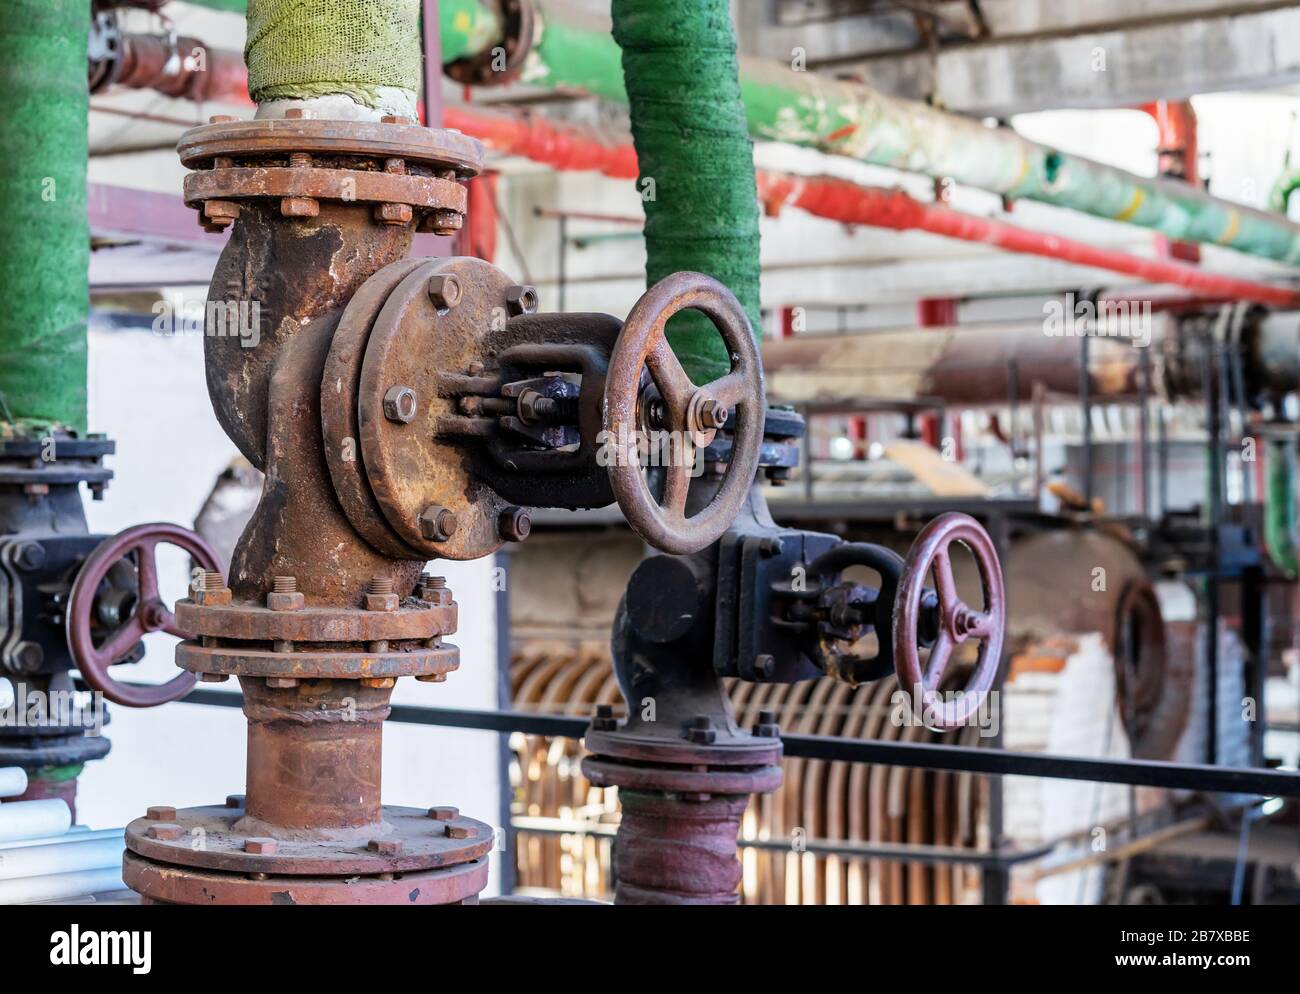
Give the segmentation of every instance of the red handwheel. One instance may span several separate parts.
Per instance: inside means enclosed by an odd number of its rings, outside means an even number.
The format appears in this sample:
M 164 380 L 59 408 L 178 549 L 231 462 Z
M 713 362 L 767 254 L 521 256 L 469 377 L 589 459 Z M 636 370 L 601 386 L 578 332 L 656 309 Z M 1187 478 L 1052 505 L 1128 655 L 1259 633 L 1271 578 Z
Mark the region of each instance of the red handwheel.
M 100 543 L 83 564 L 73 584 L 66 613 L 67 638 L 71 654 L 87 684 L 114 703 L 129 707 L 152 707 L 182 698 L 195 685 L 195 675 L 185 671 L 163 685 L 140 687 L 119 683 L 109 675 L 109 667 L 127 656 L 139 640 L 148 632 L 162 631 L 181 638 L 193 637 L 178 627 L 174 614 L 161 599 L 158 587 L 156 552 L 160 543 L 185 549 L 203 569 L 220 571 L 219 558 L 205 540 L 195 532 L 169 522 L 135 525 Z M 91 629 L 99 587 L 114 566 L 134 552 L 138 592 L 128 616 L 111 633 L 97 643 Z
M 895 602 L 893 620 L 894 658 L 899 685 L 907 694 L 920 696 L 926 723 L 941 730 L 963 726 L 981 708 L 995 680 L 1002 652 L 1005 627 L 1005 591 L 1001 569 L 992 539 L 976 520 L 964 514 L 949 512 L 934 519 L 923 528 L 908 552 Z M 964 545 L 974 556 L 983 590 L 984 610 L 976 610 L 963 603 L 957 592 L 951 560 L 952 543 Z M 982 641 L 974 671 L 964 690 L 946 701 L 939 689 L 955 648 L 970 638 Z M 918 641 L 926 576 L 933 567 L 938 606 L 938 632 L 922 671 Z

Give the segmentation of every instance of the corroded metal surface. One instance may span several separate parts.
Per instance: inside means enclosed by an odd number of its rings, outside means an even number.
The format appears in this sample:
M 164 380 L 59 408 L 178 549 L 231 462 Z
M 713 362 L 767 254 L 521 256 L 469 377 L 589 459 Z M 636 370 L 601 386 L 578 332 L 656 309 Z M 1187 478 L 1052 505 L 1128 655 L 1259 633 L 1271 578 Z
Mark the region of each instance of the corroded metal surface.
M 146 633 L 160 631 L 183 638 L 191 637 L 194 632 L 163 603 L 158 587 L 157 545 L 172 545 L 187 551 L 203 570 L 220 571 L 219 559 L 207 542 L 194 532 L 174 524 L 156 523 L 133 526 L 102 542 L 82 565 L 69 595 L 66 622 L 69 649 L 86 682 L 113 703 L 133 707 L 152 707 L 181 698 L 194 686 L 194 674 L 183 672 L 164 684 L 141 688 L 118 683 L 110 674 L 108 667 L 123 660 Z M 92 633 L 97 594 L 110 571 L 127 556 L 133 556 L 138 587 L 128 614 L 115 630 L 97 644 Z
M 230 874 L 181 868 L 148 860 L 128 850 L 123 858 L 123 882 L 152 903 L 199 905 L 254 905 L 277 906 L 318 905 L 440 905 L 458 903 L 476 903 L 477 894 L 488 884 L 488 861 L 482 859 L 428 871 L 355 877 L 292 877 Z
M 441 421 L 459 415 L 455 399 L 440 385 L 443 373 L 460 373 L 483 359 L 483 339 L 495 323 L 504 323 L 508 314 L 507 292 L 516 284 L 504 272 L 479 259 L 430 260 L 408 275 L 392 292 L 375 321 L 362 362 L 358 393 L 358 436 L 366 477 L 389 524 L 405 543 L 427 556 L 461 560 L 479 558 L 496 550 L 505 541 L 498 531 L 498 517 L 510 505 L 473 474 L 471 450 L 437 432 Z M 394 422 L 385 416 L 382 397 L 394 383 L 412 387 L 420 401 L 411 423 Z M 429 535 L 420 515 L 432 505 L 455 514 L 456 530 L 444 538 Z M 439 277 L 452 278 L 459 289 L 454 300 L 434 300 L 429 284 Z
M 718 539 L 741 511 L 753 481 L 762 440 L 765 405 L 762 368 L 746 314 L 734 296 L 724 285 L 702 274 L 685 272 L 666 277 L 645 293 L 630 312 L 610 362 L 604 403 L 606 440 L 616 450 L 608 465 L 613 489 L 630 527 L 662 551 L 681 554 L 699 551 Z M 689 379 L 667 340 L 664 327 L 672 316 L 686 309 L 700 310 L 712 320 L 732 356 L 729 374 L 699 388 Z M 707 505 L 689 516 L 687 507 L 693 463 L 691 445 L 706 447 L 733 410 L 735 414 L 733 453 L 720 485 Z M 652 495 L 636 444 L 649 428 L 668 431 L 676 441 L 663 468 L 665 481 L 661 498 Z M 657 418 L 645 417 L 642 376 L 647 369 L 658 391 Z

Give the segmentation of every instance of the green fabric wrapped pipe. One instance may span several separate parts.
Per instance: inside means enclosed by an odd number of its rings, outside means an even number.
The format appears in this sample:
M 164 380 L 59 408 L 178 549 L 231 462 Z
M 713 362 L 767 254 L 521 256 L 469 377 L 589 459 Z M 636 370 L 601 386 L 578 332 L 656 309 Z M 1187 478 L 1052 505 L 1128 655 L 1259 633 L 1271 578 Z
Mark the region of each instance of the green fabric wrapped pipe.
M 753 156 L 740 97 L 735 39 L 727 0 L 613 0 L 613 37 L 621 48 L 633 137 L 642 175 L 639 183 L 646 214 L 647 285 L 677 271 L 698 271 L 714 277 L 733 291 L 750 317 L 751 331 L 759 325 L 759 227 Z M 728 352 L 712 322 L 704 315 L 690 310 L 677 315 L 668 323 L 668 339 L 688 374 L 698 385 L 726 374 L 730 367 Z
M 86 193 L 88 91 L 86 69 L 90 0 L 13 0 L 0 24 L 0 89 L 6 96 L 0 120 L 0 195 L 6 207 L 0 215 L 0 389 L 0 418 L 15 430 L 41 433 L 58 424 L 84 434 L 87 416 L 86 403 L 89 234 Z
M 1286 576 L 1294 579 L 1300 572 L 1296 543 L 1297 516 L 1295 487 L 1296 469 L 1296 437 L 1292 432 L 1267 435 L 1265 513 L 1265 536 L 1266 546 L 1273 561 Z

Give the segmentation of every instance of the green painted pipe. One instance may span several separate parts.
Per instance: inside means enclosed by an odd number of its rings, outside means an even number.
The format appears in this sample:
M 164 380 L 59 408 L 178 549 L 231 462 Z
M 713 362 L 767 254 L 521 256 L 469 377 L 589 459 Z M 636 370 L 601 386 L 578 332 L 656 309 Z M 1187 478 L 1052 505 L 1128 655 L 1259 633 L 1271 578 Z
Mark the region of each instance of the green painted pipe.
M 1288 166 L 1271 189 L 1268 202 L 1269 209 L 1275 213 L 1284 216 L 1288 214 L 1290 200 L 1296 189 L 1300 187 L 1300 167 L 1292 167 Z
M 6 95 L 0 128 L 0 286 L 0 419 L 20 430 L 41 433 L 58 424 L 85 433 L 87 416 L 86 406 L 89 233 L 86 197 L 88 91 L 86 61 L 90 0 L 14 0 L 0 24 L 0 91 Z
M 759 325 L 759 227 L 753 156 L 740 97 L 736 48 L 728 0 L 612 0 L 613 37 L 620 47 L 633 137 L 641 173 L 639 183 L 646 215 L 647 285 L 678 271 L 697 271 L 712 276 L 731 289 L 749 315 L 752 330 Z M 669 320 L 668 339 L 688 375 L 699 385 L 722 376 L 730 370 L 729 351 L 708 316 L 687 310 Z
M 1296 437 L 1292 432 L 1267 436 L 1265 512 L 1265 541 L 1271 559 L 1288 578 L 1295 578 L 1300 572 L 1300 558 L 1297 554 L 1296 541 L 1297 517 L 1295 488 L 1296 468 Z

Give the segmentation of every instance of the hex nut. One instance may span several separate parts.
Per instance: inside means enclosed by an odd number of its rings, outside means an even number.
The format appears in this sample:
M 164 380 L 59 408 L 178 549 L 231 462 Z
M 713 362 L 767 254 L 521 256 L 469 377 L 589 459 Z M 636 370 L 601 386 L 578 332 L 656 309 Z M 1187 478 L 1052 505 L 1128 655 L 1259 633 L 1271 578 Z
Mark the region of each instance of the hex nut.
M 413 209 L 409 204 L 391 203 L 377 204 L 374 211 L 375 219 L 381 223 L 391 225 L 404 225 L 410 223 L 413 217 Z
M 437 274 L 429 278 L 428 287 L 428 294 L 437 309 L 444 310 L 456 307 L 462 298 L 462 288 L 460 282 L 454 274 Z
M 399 855 L 403 850 L 404 846 L 402 840 L 392 839 L 373 839 L 368 842 L 367 847 L 369 851 L 377 853 L 381 855 Z
M 531 531 L 531 515 L 527 508 L 515 507 L 510 507 L 500 513 L 498 517 L 498 533 L 504 540 L 512 542 L 521 542 L 528 538 Z
M 377 594 L 367 593 L 365 597 L 365 606 L 368 611 L 394 611 L 398 609 L 400 600 L 399 596 L 395 593 Z
M 148 820 L 162 822 L 174 822 L 178 813 L 175 808 L 171 806 L 150 806 L 147 810 L 145 816 Z
M 445 827 L 445 833 L 446 837 L 454 839 L 465 839 L 473 837 L 473 831 L 468 827 L 449 824 Z
M 179 839 L 184 835 L 184 831 L 179 824 L 160 823 L 149 827 L 145 833 L 148 838 L 164 841 L 174 841 Z
M 385 416 L 388 420 L 397 423 L 408 424 L 413 421 L 418 410 L 418 397 L 412 388 L 399 384 L 391 387 L 387 390 L 383 398 L 383 408 Z
M 419 515 L 419 524 L 423 537 L 429 541 L 440 542 L 445 541 L 452 537 L 457 530 L 458 522 L 456 514 L 448 509 L 438 505 L 430 505 Z
M 513 316 L 535 313 L 539 305 L 538 293 L 535 287 L 527 285 L 516 285 L 507 289 L 505 296 L 508 312 Z
M 298 678 L 286 677 L 266 677 L 266 687 L 273 689 L 291 689 L 297 687 L 299 683 Z
M 702 427 L 706 429 L 720 429 L 724 427 L 729 416 L 729 412 L 726 405 L 714 398 L 708 398 L 701 403 L 699 410 L 699 417 Z
M 281 199 L 281 214 L 286 217 L 315 217 L 319 215 L 320 209 L 319 203 L 315 198 L 297 197 L 286 197 Z
M 225 807 L 233 809 L 239 809 L 245 807 L 245 795 L 241 794 L 232 794 L 226 796 L 225 803 Z
M 230 681 L 230 674 L 222 673 L 201 673 L 197 675 L 200 682 L 209 683 L 223 683 Z
M 245 840 L 244 845 L 244 851 L 249 854 L 266 855 L 275 855 L 278 850 L 278 842 L 274 839 L 262 837 L 253 837 Z
M 216 589 L 201 588 L 192 592 L 191 599 L 196 605 L 211 606 L 217 606 L 228 605 L 232 603 L 232 590 L 228 587 L 223 587 Z
M 284 592 L 272 590 L 267 596 L 267 607 L 273 611 L 295 611 L 301 609 L 305 603 L 304 594 L 298 591 Z
M 440 821 L 450 821 L 459 817 L 459 809 L 453 806 L 436 806 L 428 809 L 428 816 L 432 819 Z

